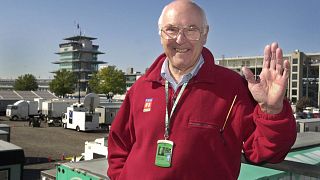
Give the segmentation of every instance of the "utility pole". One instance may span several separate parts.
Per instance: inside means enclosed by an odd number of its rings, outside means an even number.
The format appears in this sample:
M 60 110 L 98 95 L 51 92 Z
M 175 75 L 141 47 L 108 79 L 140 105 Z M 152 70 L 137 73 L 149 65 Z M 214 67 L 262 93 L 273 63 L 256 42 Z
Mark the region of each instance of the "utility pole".
M 306 65 L 306 71 L 307 69 L 306 76 L 307 83 L 306 86 L 306 97 L 308 98 L 309 83 L 309 67 L 310 63 L 307 59 L 305 62 L 307 63 L 305 63 Z

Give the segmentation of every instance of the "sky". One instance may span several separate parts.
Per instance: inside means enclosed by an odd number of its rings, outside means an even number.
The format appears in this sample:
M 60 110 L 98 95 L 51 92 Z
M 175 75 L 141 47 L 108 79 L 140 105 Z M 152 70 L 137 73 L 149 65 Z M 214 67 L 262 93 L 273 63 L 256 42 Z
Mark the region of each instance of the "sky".
M 0 78 L 10 78 L 14 79 L 25 74 L 32 74 L 37 78 L 53 78 L 52 71 L 57 70 L 59 66 L 51 63 L 60 59 L 56 53 L 59 49 L 59 44 L 66 42 L 62 39 L 80 34 L 75 26 L 78 22 L 84 35 L 97 38 L 94 42 L 104 54 L 98 56 L 98 60 L 107 62 L 108 65 L 114 65 L 125 72 L 128 67 L 133 67 L 135 71 L 143 72 L 151 65 L 155 58 L 163 52 L 158 33 L 157 23 L 163 7 L 171 1 L 167 0 L 1 0 L 0 11 Z M 297 49 L 306 53 L 320 52 L 320 0 L 270 0 L 266 1 L 256 0 L 220 0 L 194 0 L 205 10 L 210 29 L 206 46 L 211 50 L 216 58 L 242 56 L 255 56 L 262 55 L 265 45 L 277 41 L 286 55 Z

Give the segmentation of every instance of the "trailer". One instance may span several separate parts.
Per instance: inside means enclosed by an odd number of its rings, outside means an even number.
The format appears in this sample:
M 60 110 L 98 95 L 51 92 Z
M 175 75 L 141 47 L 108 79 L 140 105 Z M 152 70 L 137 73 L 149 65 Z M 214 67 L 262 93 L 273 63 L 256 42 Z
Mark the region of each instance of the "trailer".
M 112 123 L 116 115 L 119 110 L 122 103 L 123 102 L 107 102 L 109 103 L 105 103 L 103 106 L 99 106 L 95 108 L 95 110 L 98 114 L 99 112 L 99 123 L 100 127 L 107 128 L 108 131 L 109 129 L 109 127 Z
M 51 118 L 61 118 L 63 114 L 67 112 L 67 106 L 68 108 L 71 104 L 72 106 L 72 102 L 64 101 L 46 101 L 42 102 L 42 114 L 46 116 L 46 117 L 50 119 Z
M 43 98 L 34 98 L 34 101 L 38 102 L 38 112 L 42 112 L 42 103 L 47 100 Z
M 49 126 L 61 126 L 61 122 L 63 114 L 67 112 L 67 106 L 68 108 L 71 104 L 72 106 L 72 102 L 66 101 L 58 101 L 52 100 L 54 101 L 46 101 L 42 102 L 42 109 L 41 113 L 45 116 L 45 120 L 47 121 Z
M 10 118 L 10 120 L 15 120 L 24 119 L 26 120 L 30 118 L 28 117 L 34 117 L 32 116 L 38 115 L 38 102 L 34 101 L 30 101 L 20 100 L 11 105 L 8 105 L 6 111 L 6 116 Z

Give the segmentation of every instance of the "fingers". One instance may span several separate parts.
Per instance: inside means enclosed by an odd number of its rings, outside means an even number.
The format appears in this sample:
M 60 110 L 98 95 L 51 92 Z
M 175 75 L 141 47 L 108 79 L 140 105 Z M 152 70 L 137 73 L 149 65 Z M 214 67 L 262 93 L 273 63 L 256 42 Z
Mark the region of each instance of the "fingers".
M 245 77 L 245 78 L 248 82 L 249 83 L 256 83 L 256 81 L 253 74 L 250 69 L 249 69 L 245 67 L 243 67 L 242 70 L 243 74 Z
M 271 44 L 271 56 L 270 67 L 271 69 L 275 69 L 276 67 L 277 60 L 276 57 L 276 51 L 278 47 L 278 43 L 274 42 Z
M 278 43 L 274 42 L 270 45 L 267 45 L 264 50 L 264 57 L 263 68 L 269 68 L 276 71 L 280 74 L 282 75 L 284 69 L 283 58 L 283 54 L 282 49 L 278 47 Z
M 283 63 L 284 68 L 283 73 L 283 77 L 287 79 L 289 78 L 290 72 L 290 64 L 288 60 L 285 60 Z
M 282 74 L 283 68 L 283 55 L 282 50 L 281 48 L 277 48 L 276 51 L 276 69 L 277 73 Z
M 272 46 L 268 45 L 267 45 L 264 50 L 264 58 L 263 67 L 266 68 L 270 68 L 274 69 L 276 68 L 277 60 L 277 54 L 276 54 L 278 47 L 278 43 L 274 42 L 270 45 Z
M 271 49 L 270 45 L 267 45 L 264 50 L 264 55 L 263 68 L 268 68 L 270 67 L 271 53 Z

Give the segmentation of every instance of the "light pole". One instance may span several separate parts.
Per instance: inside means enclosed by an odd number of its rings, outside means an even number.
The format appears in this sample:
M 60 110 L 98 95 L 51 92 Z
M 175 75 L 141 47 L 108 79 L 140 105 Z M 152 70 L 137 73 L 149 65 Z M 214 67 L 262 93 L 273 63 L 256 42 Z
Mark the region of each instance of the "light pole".
M 306 69 L 307 67 L 306 78 L 307 82 L 306 87 L 306 96 L 308 99 L 308 95 L 309 83 L 309 62 L 306 62 L 306 67 L 307 65 Z
M 78 104 L 80 104 L 80 93 L 81 89 L 80 91 L 80 87 L 81 81 L 80 83 L 81 76 L 81 72 L 80 74 L 81 68 L 81 63 L 80 58 L 79 58 L 79 64 L 78 79 Z M 79 57 L 80 57 L 80 53 L 79 51 Z
M 82 38 L 81 40 L 82 35 L 81 28 L 79 24 L 79 23 L 76 24 L 78 31 L 79 29 L 79 37 L 78 44 L 80 44 L 80 46 L 78 46 L 78 51 L 79 53 L 78 58 L 79 56 L 78 61 L 79 62 L 78 69 L 78 102 L 80 105 L 80 101 L 81 97 L 80 98 L 81 84 L 80 80 L 81 78 L 81 53 L 82 49 L 84 46 L 85 45 L 81 42 Z
M 79 67 L 78 74 L 78 102 L 80 105 L 80 101 L 81 97 L 80 95 L 81 93 L 80 94 L 81 90 L 81 81 L 80 83 L 81 75 L 81 53 L 82 49 L 84 46 L 83 42 L 82 44 L 81 41 L 81 31 L 80 29 L 80 34 L 79 41 L 80 45 L 79 50 L 79 64 L 78 69 Z

